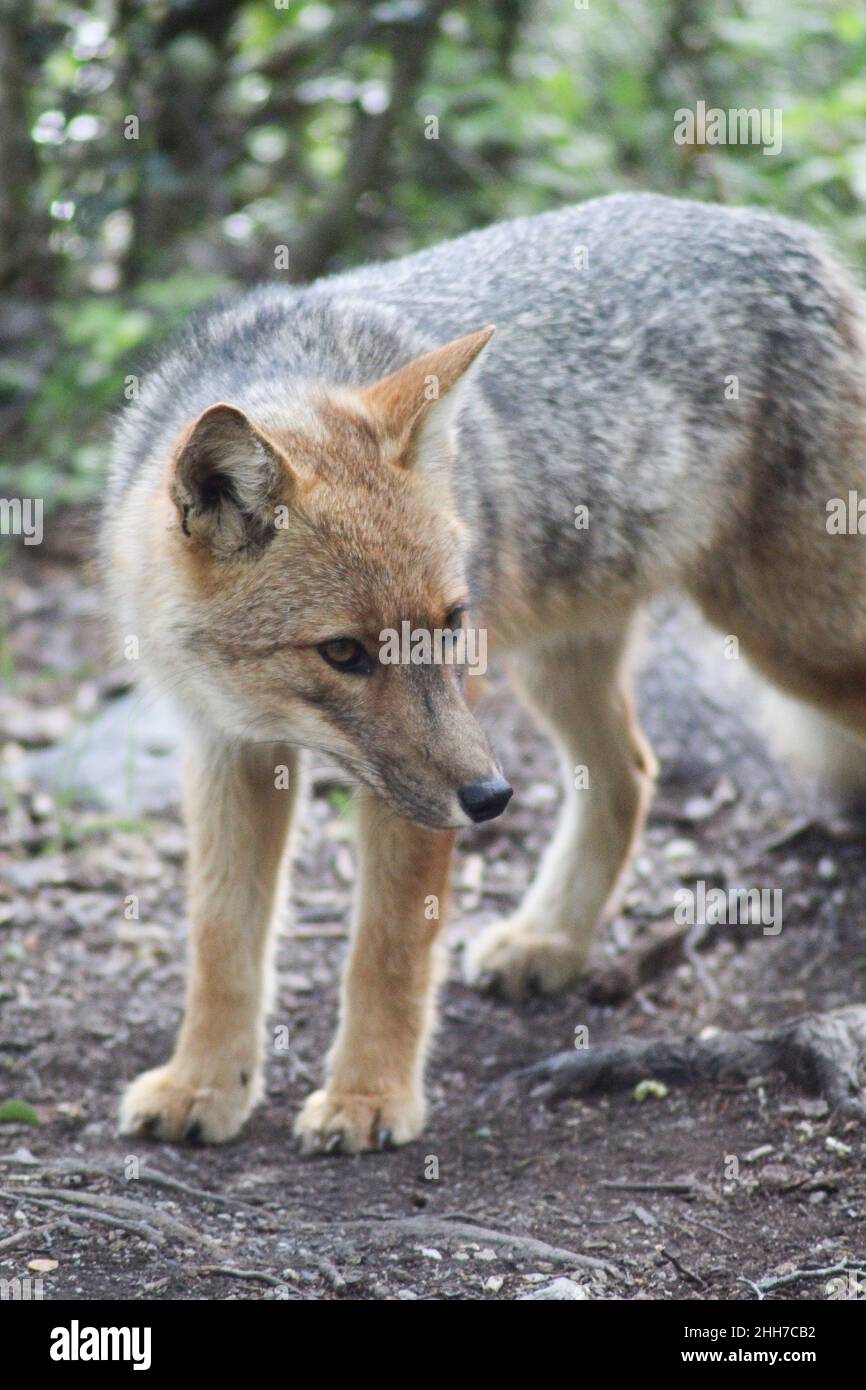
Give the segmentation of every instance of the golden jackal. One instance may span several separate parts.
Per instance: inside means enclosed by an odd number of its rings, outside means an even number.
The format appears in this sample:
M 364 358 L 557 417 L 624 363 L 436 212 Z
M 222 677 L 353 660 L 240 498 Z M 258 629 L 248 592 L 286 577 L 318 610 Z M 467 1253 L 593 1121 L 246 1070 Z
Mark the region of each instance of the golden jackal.
M 392 634 L 483 632 L 561 748 L 567 775 L 561 821 L 527 897 L 511 918 L 486 930 L 467 952 L 466 976 L 517 997 L 528 984 L 555 991 L 582 971 L 596 924 L 609 911 L 649 804 L 655 762 L 633 716 L 625 656 L 637 609 L 660 590 L 682 589 L 780 686 L 833 721 L 853 749 L 866 732 L 866 550 L 858 529 L 828 527 L 828 504 L 866 488 L 866 344 L 862 296 L 810 230 L 765 214 L 643 196 L 620 196 L 495 226 L 398 262 L 370 267 L 303 288 L 266 286 L 206 315 L 155 372 L 120 424 L 105 538 L 117 608 L 147 663 L 173 690 L 188 721 L 187 791 L 192 959 L 185 1015 L 172 1059 L 131 1084 L 122 1102 L 122 1130 L 220 1142 L 237 1133 L 260 1094 L 270 946 L 305 747 L 333 756 L 358 778 L 361 882 L 338 1028 L 323 1088 L 309 1097 L 296 1125 L 306 1148 L 359 1150 L 413 1139 L 424 1125 L 423 1071 L 439 971 L 437 954 L 456 830 L 502 812 L 512 792 L 469 706 L 476 683 L 458 660 L 383 659 Z M 576 763 L 590 768 L 589 790 L 573 786 Z

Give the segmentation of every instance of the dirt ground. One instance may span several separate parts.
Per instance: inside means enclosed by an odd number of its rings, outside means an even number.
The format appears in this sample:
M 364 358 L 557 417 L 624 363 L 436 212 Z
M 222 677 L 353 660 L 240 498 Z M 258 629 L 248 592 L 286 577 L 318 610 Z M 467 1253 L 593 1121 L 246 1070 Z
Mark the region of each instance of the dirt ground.
M 115 1108 L 123 1083 L 167 1058 L 179 1019 L 183 982 L 183 832 L 171 788 L 173 759 L 164 757 L 169 788 L 161 811 L 135 812 L 123 742 L 100 732 L 127 679 L 104 662 L 103 619 L 89 553 L 91 518 L 77 514 L 54 521 L 41 548 L 17 552 L 0 571 L 4 641 L 0 654 L 0 769 L 6 798 L 0 814 L 0 1099 L 30 1106 L 0 1108 L 0 1278 L 40 1278 L 45 1299 L 620 1299 L 803 1300 L 866 1294 L 866 1132 L 772 1074 L 743 1085 L 672 1087 L 639 1101 L 633 1091 L 551 1104 L 538 1087 L 508 1079 L 533 1060 L 574 1046 L 576 1028 L 587 1027 L 591 1045 L 623 1037 L 682 1036 L 713 1027 L 740 1029 L 866 1000 L 863 839 L 859 830 L 770 759 L 763 735 L 739 713 L 755 706 L 755 687 L 690 615 L 661 611 L 640 682 L 640 708 L 663 767 L 657 800 L 621 912 L 598 942 L 599 961 L 609 965 L 671 927 L 676 889 L 686 883 L 783 889 L 784 927 L 768 936 L 757 923 L 726 929 L 617 1001 L 585 985 L 564 998 L 509 1005 L 473 993 L 457 981 L 460 943 L 515 904 L 551 831 L 558 795 L 552 754 L 496 681 L 484 713 L 517 794 L 505 818 L 461 836 L 449 979 L 429 1074 L 430 1118 L 423 1140 L 394 1153 L 302 1159 L 292 1137 L 292 1119 L 319 1072 L 335 1022 L 337 983 L 352 885 L 351 814 L 339 773 L 316 767 L 294 882 L 292 927 L 281 938 L 274 1028 L 287 1027 L 290 1046 L 269 1054 L 267 1095 L 240 1139 L 218 1150 L 129 1143 L 114 1133 Z M 40 749 L 60 748 L 60 765 L 82 726 L 101 759 L 104 804 L 78 805 Z M 139 898 L 138 920 L 127 919 L 129 894 Z

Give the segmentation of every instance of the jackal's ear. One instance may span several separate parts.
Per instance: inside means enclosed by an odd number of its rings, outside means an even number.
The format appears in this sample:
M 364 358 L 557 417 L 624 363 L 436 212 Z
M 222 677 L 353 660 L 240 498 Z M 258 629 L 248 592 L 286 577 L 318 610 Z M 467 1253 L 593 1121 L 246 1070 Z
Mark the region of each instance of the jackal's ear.
M 275 510 L 287 472 L 286 462 L 277 448 L 240 408 L 222 403 L 210 407 L 182 433 L 175 450 L 170 493 L 179 513 L 184 534 L 210 547 L 219 557 L 263 549 L 275 535 Z
M 473 364 L 494 333 L 494 326 L 488 326 L 418 357 L 388 376 L 362 389 L 360 394 L 364 405 L 376 421 L 388 457 L 401 466 L 409 468 L 420 462 L 424 466 L 448 460 L 452 435 Z

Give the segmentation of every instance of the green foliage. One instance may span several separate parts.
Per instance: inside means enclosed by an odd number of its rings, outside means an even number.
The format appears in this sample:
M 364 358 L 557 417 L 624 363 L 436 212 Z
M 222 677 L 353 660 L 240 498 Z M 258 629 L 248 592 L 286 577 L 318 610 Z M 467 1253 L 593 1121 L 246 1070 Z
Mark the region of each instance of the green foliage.
M 338 786 L 333 786 L 327 789 L 327 799 L 329 804 L 338 815 L 350 819 L 354 813 L 354 799 L 351 791 L 346 788 Z
M 39 1124 L 39 1116 L 33 1106 L 26 1102 L 14 1098 L 0 1103 L 0 1124 L 22 1124 L 35 1125 Z
M 127 296 L 84 297 L 53 306 L 51 318 L 59 346 L 29 406 L 27 417 L 27 457 L 14 467 L 0 462 L 0 495 L 17 494 L 44 498 L 55 504 L 80 500 L 98 493 L 106 470 L 109 423 L 125 399 L 128 379 L 139 372 L 152 346 L 191 311 L 228 286 L 227 278 L 217 275 L 194 275 L 181 271 L 161 282 L 144 282 Z
M 106 421 L 123 402 L 126 377 L 141 370 L 149 350 L 191 309 L 225 286 L 280 275 L 274 255 L 283 245 L 290 249 L 290 277 L 303 278 L 374 257 L 398 254 L 490 221 L 626 188 L 648 188 L 706 199 L 764 204 L 827 227 L 853 260 L 866 265 L 866 11 L 846 0 L 591 0 L 510 0 L 445 7 L 434 0 L 333 0 L 198 4 L 103 1 L 87 11 L 65 0 L 37 0 L 21 20 L 33 78 L 25 91 L 36 175 L 24 230 L 44 262 L 44 318 L 24 352 L 0 355 L 0 408 L 10 406 L 14 428 L 0 470 L 0 487 L 52 498 L 82 497 L 98 489 L 105 464 Z M 767 156 L 759 145 L 678 145 L 673 138 L 676 111 L 700 101 L 709 107 L 781 110 L 784 134 L 780 153 Z

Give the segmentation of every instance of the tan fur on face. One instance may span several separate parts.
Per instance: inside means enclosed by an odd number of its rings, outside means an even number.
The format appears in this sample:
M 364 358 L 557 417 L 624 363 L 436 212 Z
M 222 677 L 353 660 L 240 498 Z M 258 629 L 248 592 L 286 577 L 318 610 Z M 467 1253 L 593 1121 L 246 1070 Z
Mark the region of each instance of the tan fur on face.
M 448 612 L 466 602 L 462 528 L 450 507 L 450 493 L 435 486 L 423 471 L 390 461 L 365 405 L 351 392 L 316 393 L 316 429 L 268 431 L 266 443 L 281 472 L 275 483 L 268 481 L 268 505 L 282 522 L 251 557 L 243 550 L 227 557 L 223 547 L 212 547 L 208 526 L 189 535 L 189 514 L 177 497 L 176 464 L 166 473 L 160 533 L 151 561 L 154 574 L 171 572 L 180 583 L 183 606 L 173 639 L 186 688 L 210 717 L 227 730 L 243 729 L 256 738 L 293 739 L 337 757 L 412 819 L 441 827 L 465 822 L 455 798 L 459 786 L 497 774 L 486 740 L 468 710 L 454 668 L 435 668 L 420 681 L 417 669 L 381 665 L 370 678 L 352 678 L 328 667 L 316 647 L 325 641 L 346 637 L 359 641 L 377 658 L 385 629 L 444 627 Z M 160 607 L 150 618 L 161 625 L 163 659 L 172 612 Z M 178 584 L 174 584 L 173 613 L 178 612 Z

